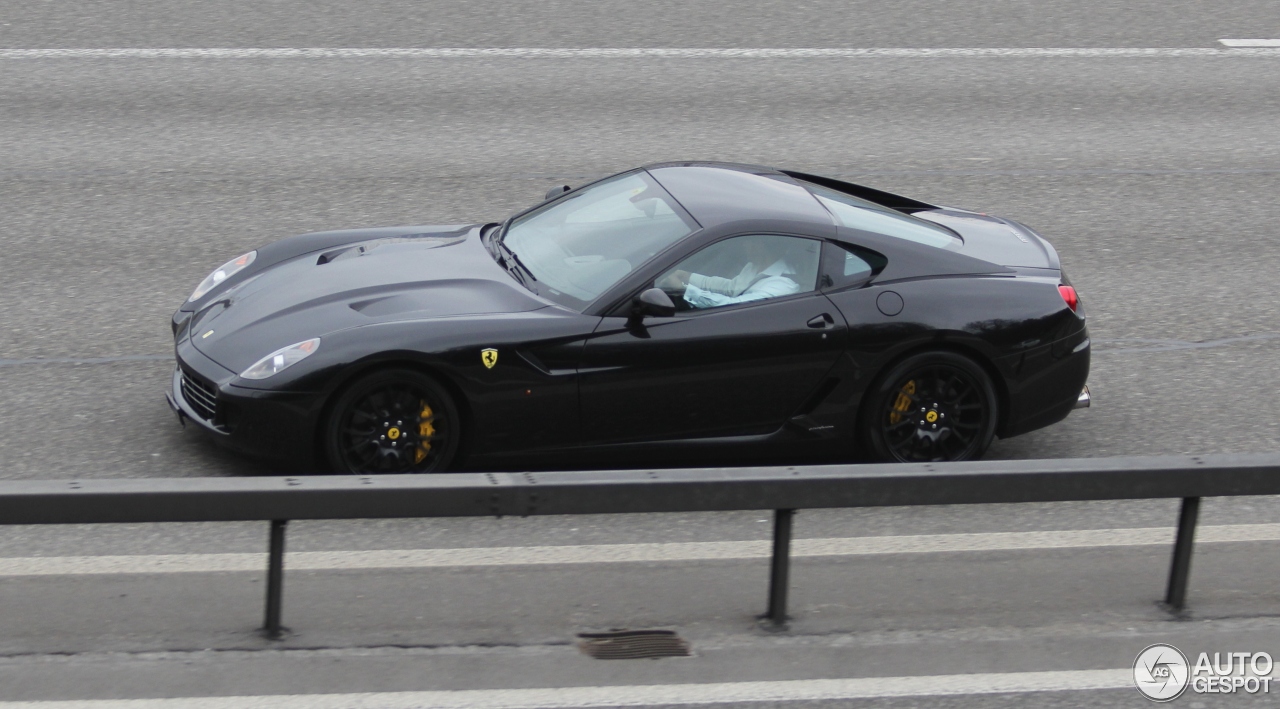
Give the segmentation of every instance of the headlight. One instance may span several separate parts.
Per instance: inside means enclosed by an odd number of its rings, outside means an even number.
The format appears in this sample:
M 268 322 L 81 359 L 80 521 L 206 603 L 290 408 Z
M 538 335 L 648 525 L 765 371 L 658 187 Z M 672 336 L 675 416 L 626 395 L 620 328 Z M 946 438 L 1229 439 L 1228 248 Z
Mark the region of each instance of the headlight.
M 314 353 L 320 343 L 320 338 L 314 338 L 279 349 L 266 356 L 244 371 L 240 376 L 246 379 L 259 380 L 271 377 Z
M 189 302 L 195 301 L 207 294 L 214 287 L 253 263 L 256 258 L 256 250 L 242 255 L 224 264 L 210 274 L 198 285 L 189 298 Z

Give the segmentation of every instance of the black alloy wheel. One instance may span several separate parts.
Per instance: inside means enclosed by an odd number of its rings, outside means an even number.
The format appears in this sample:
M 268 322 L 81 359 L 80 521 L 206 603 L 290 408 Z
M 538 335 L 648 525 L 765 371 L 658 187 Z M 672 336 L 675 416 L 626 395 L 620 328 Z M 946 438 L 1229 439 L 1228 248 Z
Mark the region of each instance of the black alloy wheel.
M 997 399 L 991 380 L 984 370 L 970 359 L 952 352 L 928 352 L 909 357 L 892 368 L 869 393 L 867 406 L 863 409 L 862 428 L 867 448 L 876 459 L 893 462 L 928 462 L 973 460 L 982 457 L 994 438 L 997 420 Z
M 412 370 L 394 369 L 374 373 L 359 379 L 342 392 L 331 407 L 325 427 L 324 453 L 331 469 L 336 473 L 367 474 L 425 473 L 446 471 L 458 448 L 460 436 L 460 418 L 448 392 L 430 376 Z

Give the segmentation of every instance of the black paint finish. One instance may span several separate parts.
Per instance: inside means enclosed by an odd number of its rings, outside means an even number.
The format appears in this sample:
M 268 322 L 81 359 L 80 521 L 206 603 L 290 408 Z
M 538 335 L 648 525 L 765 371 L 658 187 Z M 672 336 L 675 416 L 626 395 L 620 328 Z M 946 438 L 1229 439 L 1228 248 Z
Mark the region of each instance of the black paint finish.
M 523 465 L 547 459 L 592 460 L 620 465 L 769 456 L 853 455 L 863 394 L 886 368 L 911 353 L 934 349 L 955 350 L 975 360 L 991 375 L 1000 399 L 999 436 L 1014 435 L 1056 422 L 1069 414 L 1088 375 L 1089 347 L 1083 305 L 1071 312 L 1056 289 L 1063 280 L 1057 254 L 1047 242 L 1021 224 L 847 185 L 848 192 L 949 227 L 964 243 L 948 250 L 841 226 L 789 175 L 764 167 L 707 163 L 669 163 L 645 168 L 701 225 L 691 236 L 632 268 L 631 273 L 579 312 L 540 298 L 495 261 L 486 242 L 502 225 L 422 226 L 320 233 L 291 237 L 263 247 L 252 265 L 173 315 L 178 370 L 171 394 L 187 418 L 228 446 L 250 454 L 294 461 L 299 472 L 316 468 L 317 432 L 334 395 L 355 378 L 381 366 L 413 366 L 436 377 L 452 392 L 464 419 L 462 467 Z M 885 266 L 873 277 L 835 288 L 669 317 L 631 318 L 633 300 L 678 261 L 721 239 L 758 233 L 795 235 L 850 245 L 885 257 Z M 273 350 L 314 337 L 322 338 L 317 353 L 268 379 L 248 381 L 237 374 Z M 180 372 L 217 391 L 217 415 L 206 420 L 183 398 Z M 488 369 L 479 352 L 497 348 L 498 362 Z

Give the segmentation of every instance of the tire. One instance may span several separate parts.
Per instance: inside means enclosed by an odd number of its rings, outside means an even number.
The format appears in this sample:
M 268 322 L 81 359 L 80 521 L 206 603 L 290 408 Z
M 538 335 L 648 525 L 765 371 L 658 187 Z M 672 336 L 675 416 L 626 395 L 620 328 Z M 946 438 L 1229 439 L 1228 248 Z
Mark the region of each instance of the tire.
M 351 474 L 430 473 L 447 471 L 459 447 L 461 419 L 449 393 L 433 378 L 420 372 L 406 369 L 388 369 L 361 377 L 343 390 L 331 406 L 323 428 L 322 451 L 332 472 Z
M 861 412 L 861 434 L 865 448 L 875 460 L 890 462 L 927 462 L 975 460 L 984 454 L 994 438 L 998 417 L 998 401 L 993 384 L 984 369 L 968 358 L 952 352 L 936 351 L 913 355 L 892 366 L 871 388 Z

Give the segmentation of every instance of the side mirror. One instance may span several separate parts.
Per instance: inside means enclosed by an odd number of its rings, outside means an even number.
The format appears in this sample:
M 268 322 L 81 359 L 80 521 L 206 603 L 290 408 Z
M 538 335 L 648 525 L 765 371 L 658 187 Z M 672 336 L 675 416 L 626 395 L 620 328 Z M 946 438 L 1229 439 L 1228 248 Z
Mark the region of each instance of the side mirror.
M 544 201 L 549 201 L 571 190 L 570 185 L 563 185 L 561 186 L 554 187 L 546 193 Z
M 676 307 L 668 294 L 659 288 L 651 288 L 642 292 L 633 300 L 630 321 L 638 324 L 645 316 L 660 317 L 670 317 L 675 315 Z

